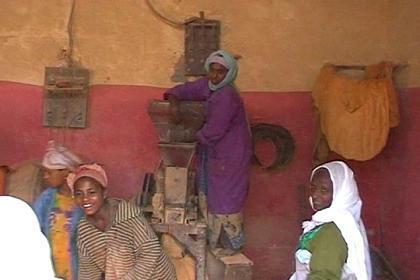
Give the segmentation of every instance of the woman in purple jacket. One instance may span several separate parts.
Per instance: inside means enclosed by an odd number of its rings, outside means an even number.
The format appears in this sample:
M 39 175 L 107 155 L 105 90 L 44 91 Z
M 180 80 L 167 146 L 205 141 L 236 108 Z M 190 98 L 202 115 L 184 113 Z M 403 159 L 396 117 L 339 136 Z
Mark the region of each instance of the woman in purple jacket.
M 249 180 L 249 170 L 252 151 L 252 140 L 243 102 L 237 90 L 233 84 L 238 72 L 237 62 L 233 56 L 226 51 L 220 50 L 210 54 L 205 63 L 205 68 L 207 72 L 207 77 L 191 82 L 176 86 L 165 93 L 164 97 L 168 100 L 176 113 L 178 101 L 186 100 L 193 101 L 204 101 L 206 122 L 196 135 L 199 145 L 198 184 L 200 192 L 206 194 L 207 200 L 208 217 L 209 235 L 210 246 L 214 249 L 221 245 L 224 250 L 216 250 L 222 253 L 232 253 L 241 249 L 244 244 L 244 236 L 242 222 L 242 211 L 248 190 Z

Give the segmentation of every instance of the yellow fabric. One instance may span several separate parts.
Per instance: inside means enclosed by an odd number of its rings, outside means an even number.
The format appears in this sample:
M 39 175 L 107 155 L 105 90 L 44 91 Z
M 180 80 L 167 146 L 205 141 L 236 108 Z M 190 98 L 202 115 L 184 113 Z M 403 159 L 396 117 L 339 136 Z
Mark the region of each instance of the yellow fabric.
M 195 268 L 196 262 L 194 258 L 187 253 L 183 245 L 170 235 L 168 234 L 163 234 L 161 240 L 163 249 L 170 258 L 171 261 L 175 267 L 176 272 L 177 276 L 177 279 L 188 280 L 195 280 Z
M 390 127 L 398 126 L 399 120 L 399 113 L 397 97 L 392 80 L 393 64 L 385 62 L 375 65 L 367 66 L 364 79 L 351 78 L 340 73 L 333 65 L 327 64 L 322 68 L 315 85 L 312 95 L 316 106 L 320 114 L 320 127 L 327 140 L 330 149 L 348 159 L 361 160 L 367 160 L 372 158 L 380 152 L 386 144 Z
M 52 254 L 54 263 L 54 267 L 56 272 L 57 277 L 65 279 L 73 279 L 71 267 L 72 267 L 71 258 L 71 246 L 70 242 L 71 238 L 68 236 L 72 233 L 70 231 L 71 215 L 69 215 L 74 209 L 74 203 L 72 197 L 67 196 L 57 193 L 57 197 L 55 203 L 53 219 L 51 230 L 51 234 Z

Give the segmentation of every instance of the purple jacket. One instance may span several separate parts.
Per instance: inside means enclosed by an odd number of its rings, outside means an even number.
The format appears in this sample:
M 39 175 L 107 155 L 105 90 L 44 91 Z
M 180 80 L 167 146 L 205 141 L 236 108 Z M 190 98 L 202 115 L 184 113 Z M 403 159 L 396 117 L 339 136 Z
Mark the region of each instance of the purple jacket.
M 196 81 L 177 86 L 167 91 L 164 95 L 173 94 L 180 100 L 205 101 L 205 106 L 206 122 L 196 135 L 201 147 L 207 148 L 208 156 L 208 193 L 207 198 L 209 211 L 214 214 L 231 214 L 241 212 L 247 195 L 249 183 L 249 171 L 252 152 L 252 141 L 250 131 L 246 117 L 243 102 L 236 89 L 231 86 L 226 86 L 213 92 L 208 88 L 208 78 L 203 78 Z

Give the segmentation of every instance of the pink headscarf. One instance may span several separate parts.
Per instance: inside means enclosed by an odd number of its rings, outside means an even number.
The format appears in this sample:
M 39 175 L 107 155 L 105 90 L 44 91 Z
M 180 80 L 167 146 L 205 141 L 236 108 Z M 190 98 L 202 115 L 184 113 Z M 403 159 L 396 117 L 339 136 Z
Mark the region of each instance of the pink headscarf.
M 57 144 L 52 140 L 48 142 L 48 147 L 45 154 L 42 162 L 42 166 L 49 169 L 68 169 L 73 171 L 83 162 L 80 158 L 67 148 L 59 144 Z
M 72 192 L 74 192 L 74 185 L 77 180 L 83 177 L 88 177 L 93 179 L 99 183 L 103 188 L 107 188 L 108 184 L 108 179 L 105 170 L 99 164 L 93 163 L 95 164 L 88 164 L 82 165 L 75 171 L 69 174 L 67 178 L 67 183 L 69 186 Z

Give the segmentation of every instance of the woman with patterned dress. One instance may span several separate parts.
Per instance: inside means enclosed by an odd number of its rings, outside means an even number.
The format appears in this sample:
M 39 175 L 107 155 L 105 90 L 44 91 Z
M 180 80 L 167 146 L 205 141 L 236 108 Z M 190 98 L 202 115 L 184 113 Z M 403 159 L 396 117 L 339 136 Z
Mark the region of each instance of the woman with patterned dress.
M 43 159 L 42 164 L 44 171 L 44 180 L 48 183 L 49 187 L 43 191 L 33 204 L 33 208 L 38 218 L 43 233 L 47 238 L 51 247 L 51 255 L 54 266 L 56 277 L 68 280 L 77 280 L 78 260 L 76 242 L 77 225 L 84 212 L 77 206 L 73 200 L 71 192 L 66 180 L 69 173 L 81 164 L 80 158 L 67 148 L 50 141 L 47 151 Z

